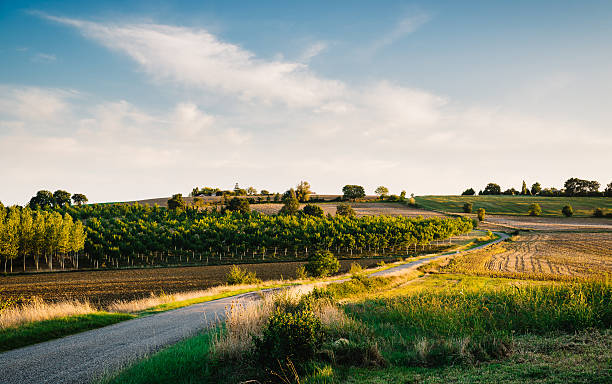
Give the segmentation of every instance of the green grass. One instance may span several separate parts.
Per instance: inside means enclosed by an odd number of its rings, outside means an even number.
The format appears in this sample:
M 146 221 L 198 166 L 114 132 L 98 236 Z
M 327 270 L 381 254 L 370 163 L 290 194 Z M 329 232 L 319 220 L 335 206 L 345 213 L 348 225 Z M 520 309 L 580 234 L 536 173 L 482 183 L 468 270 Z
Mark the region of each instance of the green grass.
M 431 210 L 458 213 L 463 212 L 463 205 L 468 202 L 473 204 L 473 213 L 479 208 L 484 208 L 488 214 L 522 215 L 528 215 L 529 206 L 534 203 L 538 203 L 542 207 L 542 216 L 554 216 L 563 217 L 561 211 L 564 206 L 569 204 L 574 208 L 574 216 L 582 217 L 591 216 L 595 208 L 602 208 L 607 212 L 612 211 L 612 198 L 604 197 L 550 197 L 528 196 L 515 196 L 497 195 L 495 196 L 422 196 L 414 197 L 419 207 Z
M 127 314 L 100 312 L 90 314 L 70 316 L 24 324 L 17 327 L 11 327 L 0 330 L 0 351 L 5 351 L 73 334 L 110 325 L 115 323 L 134 318 L 136 316 Z

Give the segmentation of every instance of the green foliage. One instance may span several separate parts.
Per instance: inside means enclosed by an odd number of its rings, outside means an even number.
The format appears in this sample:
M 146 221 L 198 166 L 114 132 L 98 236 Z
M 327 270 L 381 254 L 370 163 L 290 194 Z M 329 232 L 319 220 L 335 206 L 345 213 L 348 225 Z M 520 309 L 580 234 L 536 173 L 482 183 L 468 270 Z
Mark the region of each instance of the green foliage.
M 390 193 L 387 187 L 383 186 L 380 186 L 375 189 L 374 193 L 378 195 L 381 200 Z
M 524 180 L 523 179 L 521 190 L 521 195 L 531 195 L 531 193 L 529 189 L 528 189 L 526 184 Z
M 336 211 L 336 215 L 338 216 L 342 216 L 352 218 L 356 217 L 356 214 L 352 207 L 349 204 L 341 203 L 337 205 Z
M 71 201 L 71 194 L 68 192 L 64 190 L 58 190 L 53 193 L 53 197 L 55 201 L 56 206 L 61 207 L 62 207 L 66 205 L 70 205 Z
M 335 273 L 339 270 L 340 264 L 336 258 L 331 252 L 327 251 L 317 251 L 310 257 L 308 262 L 306 265 L 306 269 L 309 275 L 315 277 L 325 277 L 331 275 Z
M 489 183 L 485 188 L 482 193 L 482 195 L 500 195 L 501 193 L 501 187 L 497 184 L 493 183 Z
M 591 181 L 574 178 L 569 178 L 564 184 L 565 191 L 565 195 L 570 196 L 598 196 L 602 195 L 598 192 L 600 186 L 599 182 L 595 181 Z
M 182 196 L 182 194 L 174 194 L 167 202 L 168 208 L 171 210 L 185 209 L 186 208 L 186 204 Z
M 52 193 L 46 190 L 39 190 L 35 196 L 31 198 L 29 204 L 28 204 L 31 209 L 48 209 L 55 206 L 55 200 Z
M 306 269 L 304 265 L 301 265 L 296 268 L 296 270 L 295 275 L 296 279 L 306 279 L 308 276 Z
M 247 199 L 235 197 L 228 202 L 227 208 L 228 210 L 233 212 L 248 213 L 251 211 L 249 202 Z
M 344 198 L 350 200 L 356 200 L 356 199 L 365 197 L 365 191 L 363 187 L 362 186 L 354 185 L 346 185 L 342 188 L 343 196 Z
M 247 270 L 235 265 L 232 265 L 229 271 L 226 276 L 227 283 L 230 285 L 247 284 L 256 284 L 261 283 L 261 280 L 256 277 L 256 273 Z
M 306 204 L 303 209 L 303 213 L 307 215 L 318 217 L 323 217 L 326 215 L 325 214 L 323 210 L 320 206 L 313 204 Z
M 302 181 L 297 185 L 296 190 L 296 195 L 297 199 L 301 202 L 306 202 L 310 199 L 310 195 L 312 194 L 311 188 L 309 183 L 305 181 Z
M 468 188 L 470 189 L 466 189 L 463 193 L 462 191 L 462 195 L 467 196 L 475 195 L 475 192 L 473 188 Z
M 270 317 L 267 324 L 263 330 L 262 337 L 254 337 L 255 351 L 255 355 L 258 361 L 263 365 L 268 367 L 275 366 L 279 362 L 290 360 L 299 363 L 313 358 L 316 352 L 320 347 L 323 341 L 323 335 L 321 322 L 318 317 L 308 310 L 301 310 L 301 311 L 285 313 L 278 311 Z
M 399 199 L 400 202 L 404 202 L 406 198 L 406 191 L 404 190 L 402 190 L 400 194 Z
M 484 208 L 479 208 L 477 211 L 477 216 L 479 221 L 484 221 L 486 212 Z
M 604 217 L 604 212 L 602 208 L 596 208 L 593 212 L 593 216 L 599 218 Z
M 473 205 L 472 203 L 466 202 L 463 207 L 463 212 L 466 213 L 472 213 Z
M 299 210 L 299 201 L 296 196 L 295 190 L 293 189 L 288 190 L 283 198 L 283 206 L 279 212 L 279 215 L 292 216 L 297 214 Z
M 88 202 L 88 198 L 83 194 L 78 193 L 72 195 L 72 199 L 75 204 L 79 206 Z
M 567 217 L 571 217 L 573 214 L 573 209 L 571 205 L 565 205 L 562 209 L 562 214 Z
M 537 203 L 533 203 L 530 207 L 528 213 L 531 216 L 539 216 L 542 214 L 542 210 L 539 204 Z
M 534 195 L 538 195 L 542 191 L 541 184 L 538 182 L 537 182 L 533 184 L 531 188 L 531 194 Z

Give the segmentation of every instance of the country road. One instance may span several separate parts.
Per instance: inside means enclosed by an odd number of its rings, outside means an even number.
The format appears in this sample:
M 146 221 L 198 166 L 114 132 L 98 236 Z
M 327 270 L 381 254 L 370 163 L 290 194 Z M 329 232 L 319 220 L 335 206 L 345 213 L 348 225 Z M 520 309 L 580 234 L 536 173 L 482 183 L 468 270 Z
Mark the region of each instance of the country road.
M 190 336 L 223 318 L 226 306 L 237 300 L 245 301 L 256 300 L 260 297 L 258 291 L 189 306 L 158 314 L 126 321 L 117 324 L 6 352 L 0 354 L 0 366 L 2 370 L 0 377 L 0 384 L 74 383 L 88 383 L 117 370 L 166 346 L 170 345 Z M 449 254 L 442 254 L 424 258 L 371 274 L 370 276 L 382 276 L 401 271 L 407 271 Z M 502 233 L 497 233 L 501 238 L 469 251 L 485 247 L 504 240 L 509 236 Z

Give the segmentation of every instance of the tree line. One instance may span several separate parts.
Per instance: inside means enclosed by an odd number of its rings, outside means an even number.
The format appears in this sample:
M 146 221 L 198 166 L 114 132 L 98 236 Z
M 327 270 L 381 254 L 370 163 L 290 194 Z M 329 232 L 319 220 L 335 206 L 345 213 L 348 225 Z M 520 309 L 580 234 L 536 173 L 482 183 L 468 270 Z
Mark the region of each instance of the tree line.
M 70 261 L 73 267 L 78 268 L 78 252 L 84 249 L 86 238 L 85 228 L 80 221 L 74 221 L 71 215 L 67 213 L 62 214 L 57 211 L 34 210 L 28 207 L 23 208 L 15 206 L 7 208 L 0 206 L 0 256 L 4 262 L 4 272 L 7 273 L 7 264 L 10 264 L 10 271 L 13 272 L 13 263 L 18 257 L 22 258 L 24 272 L 26 268 L 26 258 L 31 257 L 34 265 L 38 271 L 41 256 L 49 267 L 53 270 L 53 258 L 59 259 L 60 264 L 63 269 L 66 261 Z
M 479 191 L 477 195 L 513 195 L 557 197 L 563 196 L 574 197 L 580 196 L 599 197 L 612 197 L 612 182 L 608 184 L 603 191 L 599 191 L 600 183 L 596 181 L 592 181 L 575 178 L 570 178 L 564 184 L 564 188 L 558 189 L 552 187 L 543 189 L 539 182 L 533 183 L 530 189 L 524 180 L 519 192 L 513 188 L 509 188 L 502 192 L 501 187 L 495 183 L 490 183 L 486 185 L 484 189 Z M 461 195 L 475 195 L 476 193 L 473 188 L 468 188 Z

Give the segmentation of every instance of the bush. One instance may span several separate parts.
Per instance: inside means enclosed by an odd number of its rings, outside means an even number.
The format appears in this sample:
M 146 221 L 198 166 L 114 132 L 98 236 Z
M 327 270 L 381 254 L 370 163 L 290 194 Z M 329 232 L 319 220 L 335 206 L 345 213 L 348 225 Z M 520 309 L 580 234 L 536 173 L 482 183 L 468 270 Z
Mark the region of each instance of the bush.
M 466 190 L 461 194 L 465 196 L 475 195 L 475 190 L 472 188 L 470 188 Z
M 477 211 L 477 216 L 479 221 L 484 221 L 486 212 L 484 208 L 479 208 Z
M 325 277 L 335 273 L 339 270 L 340 264 L 338 260 L 334 256 L 331 252 L 327 251 L 317 251 L 310 257 L 308 262 L 306 265 L 306 270 L 310 276 L 317 277 Z
M 537 203 L 533 203 L 530 207 L 528 212 L 530 216 L 539 216 L 542 214 L 542 210 L 539 204 Z
M 409 205 L 415 207 L 416 207 L 416 199 L 415 201 L 414 197 L 410 197 L 409 201 L 408 202 Z
M 355 217 L 356 216 L 355 212 L 352 207 L 348 204 L 338 204 L 336 211 L 336 215 L 351 217 Z
M 230 285 L 245 284 L 256 284 L 261 283 L 261 280 L 257 278 L 255 272 L 251 272 L 245 269 L 243 269 L 233 264 L 226 276 L 227 283 Z
M 248 213 L 251 211 L 250 206 L 249 200 L 236 197 L 234 197 L 228 202 L 227 209 L 231 211 L 234 211 L 244 213 Z
M 308 277 L 305 266 L 303 265 L 301 265 L 296 268 L 296 279 L 305 279 Z
M 465 203 L 463 207 L 463 212 L 466 213 L 472 213 L 473 205 L 472 203 Z
M 567 217 L 571 217 L 573 214 L 573 208 L 570 206 L 572 205 L 567 205 L 563 207 L 562 210 L 563 215 Z
M 319 217 L 324 217 L 325 215 L 324 211 L 320 206 L 313 204 L 306 204 L 303 209 L 303 213 L 307 215 Z
M 602 208 L 596 208 L 593 213 L 593 216 L 599 218 L 604 217 L 604 212 Z
M 261 337 L 254 337 L 255 350 L 255 354 L 260 363 L 265 366 L 269 367 L 289 359 L 296 362 L 303 362 L 313 358 L 315 354 L 322 344 L 324 335 L 321 322 L 310 310 L 305 310 L 294 313 L 285 313 L 278 311 L 270 317 Z
M 360 275 L 363 273 L 363 269 L 361 265 L 357 263 L 351 263 L 349 271 L 349 274 L 353 276 Z
M 479 220 L 475 219 L 472 219 L 472 225 L 473 229 L 474 229 L 478 228 Z

